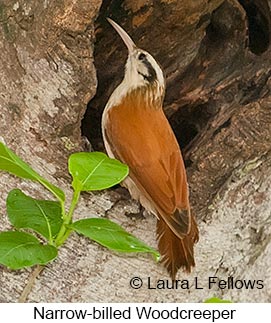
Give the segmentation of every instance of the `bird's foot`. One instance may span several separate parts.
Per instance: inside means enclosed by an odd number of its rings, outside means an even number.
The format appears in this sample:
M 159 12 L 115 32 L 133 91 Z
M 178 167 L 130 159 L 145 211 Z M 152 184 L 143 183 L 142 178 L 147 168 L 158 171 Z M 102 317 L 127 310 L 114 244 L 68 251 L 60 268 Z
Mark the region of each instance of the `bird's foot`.
M 129 218 L 144 219 L 145 219 L 144 212 L 145 211 L 144 207 L 140 204 L 139 205 L 139 211 L 137 212 L 125 212 L 125 216 L 127 216 Z

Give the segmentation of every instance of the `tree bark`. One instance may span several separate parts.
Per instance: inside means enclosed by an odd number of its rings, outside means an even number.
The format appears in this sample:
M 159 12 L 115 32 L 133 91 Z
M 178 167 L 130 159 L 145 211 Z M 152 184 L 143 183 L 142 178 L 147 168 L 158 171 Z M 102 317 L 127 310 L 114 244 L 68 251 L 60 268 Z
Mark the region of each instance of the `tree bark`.
M 74 234 L 61 250 L 59 258 L 45 268 L 28 298 L 32 302 L 59 302 L 63 301 L 98 302 L 122 301 L 149 302 L 199 302 L 213 296 L 244 302 L 270 302 L 271 228 L 270 224 L 271 194 L 271 98 L 270 94 L 271 82 L 271 0 L 259 0 L 137 1 L 128 0 L 120 1 L 69 0 L 59 1 L 4 1 L 0 2 L 0 76 L 0 100 L 1 112 L 0 135 L 13 150 L 44 176 L 58 184 L 70 196 L 70 179 L 67 172 L 67 158 L 70 153 L 83 149 L 79 126 L 84 115 L 82 130 L 95 149 L 103 150 L 100 129 L 101 113 L 110 95 L 122 78 L 127 51 L 119 37 L 105 19 L 108 15 L 125 28 L 138 46 L 150 52 L 159 62 L 165 73 L 167 87 L 164 108 L 183 151 L 187 167 L 191 201 L 200 229 L 200 240 L 196 247 L 196 268 L 190 276 L 181 272 L 177 278 L 189 280 L 191 288 L 187 290 L 168 290 L 148 289 L 147 276 L 153 281 L 168 278 L 163 268 L 147 256 L 125 256 L 113 253 Z M 155 219 L 148 214 L 144 219 L 126 217 L 125 212 L 137 211 L 137 203 L 126 199 L 115 189 L 104 192 L 84 195 L 76 212 L 77 219 L 92 214 L 109 217 L 149 244 L 155 246 Z M 17 300 L 28 278 L 29 270 L 12 271 L 0 266 L 0 301 L 12 302 Z M 4 204 L 8 191 L 16 186 L 39 198 L 47 195 L 38 185 L 18 180 L 6 174 L 0 174 L 2 184 L 0 205 L 2 212 L 0 223 L 1 230 L 9 228 Z M 230 289 L 208 288 L 208 276 L 227 280 L 230 275 L 237 279 L 263 280 L 264 289 Z M 130 289 L 129 282 L 133 276 L 142 277 L 144 284 L 140 290 Z M 196 290 L 193 282 L 196 276 L 204 289 Z

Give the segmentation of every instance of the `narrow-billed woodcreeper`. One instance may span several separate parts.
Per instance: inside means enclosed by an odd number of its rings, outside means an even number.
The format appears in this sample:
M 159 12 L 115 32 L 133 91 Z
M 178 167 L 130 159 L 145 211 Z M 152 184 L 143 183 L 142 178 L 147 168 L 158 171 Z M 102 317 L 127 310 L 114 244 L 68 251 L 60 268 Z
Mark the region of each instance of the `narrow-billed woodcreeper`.
M 126 63 L 125 74 L 122 81 L 112 94 L 104 110 L 102 118 L 102 126 L 103 138 L 106 150 L 110 157 L 118 159 L 129 166 L 129 176 L 124 180 L 123 184 L 129 191 L 132 197 L 140 202 L 143 207 L 157 217 L 157 234 L 158 248 L 161 255 L 161 262 L 167 269 L 172 279 L 175 279 L 178 269 L 182 267 L 189 272 L 195 264 L 194 257 L 194 245 L 198 240 L 198 230 L 196 222 L 190 208 L 187 178 L 182 155 L 177 141 L 169 123 L 163 111 L 162 106 L 165 90 L 165 82 L 162 70 L 153 57 L 147 52 L 137 47 L 129 36 L 120 26 L 110 19 L 108 20 L 121 37 L 128 49 L 128 58 Z

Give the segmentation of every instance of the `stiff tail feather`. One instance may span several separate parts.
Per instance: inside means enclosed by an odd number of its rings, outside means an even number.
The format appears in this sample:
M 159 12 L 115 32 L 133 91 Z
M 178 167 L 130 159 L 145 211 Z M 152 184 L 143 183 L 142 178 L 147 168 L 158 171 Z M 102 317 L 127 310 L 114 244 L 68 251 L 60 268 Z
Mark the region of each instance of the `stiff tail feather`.
M 191 267 L 195 266 L 194 253 L 194 245 L 198 240 L 198 230 L 196 222 L 193 216 L 191 216 L 191 227 L 189 233 L 183 238 L 178 237 L 170 228 L 165 221 L 161 218 L 157 220 L 157 233 L 158 247 L 161 257 L 161 262 L 165 267 L 173 280 L 175 279 L 178 269 L 183 268 L 186 272 L 191 272 Z

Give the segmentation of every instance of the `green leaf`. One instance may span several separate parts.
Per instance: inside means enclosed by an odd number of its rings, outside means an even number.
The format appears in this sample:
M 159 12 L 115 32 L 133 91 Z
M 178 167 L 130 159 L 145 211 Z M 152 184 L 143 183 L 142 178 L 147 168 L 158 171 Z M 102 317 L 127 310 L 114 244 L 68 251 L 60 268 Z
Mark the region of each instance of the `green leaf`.
M 100 190 L 108 188 L 113 186 L 119 183 L 127 176 L 129 171 L 127 166 L 123 164 L 117 160 L 109 158 L 108 156 L 100 152 L 93 152 L 89 153 L 85 152 L 79 152 L 71 155 L 69 159 L 69 171 L 73 178 L 72 186 L 75 191 L 87 191 Z
M 12 269 L 19 269 L 25 267 L 29 267 L 37 264 L 44 265 L 54 259 L 57 255 L 57 248 L 50 245 L 42 245 L 37 238 L 30 234 L 22 232 L 16 231 L 7 231 L 0 233 L 0 263 Z
M 44 186 L 52 193 L 62 202 L 66 201 L 65 200 L 65 195 L 63 191 L 59 188 L 50 183 L 31 168 L 28 164 L 23 161 L 7 147 L 0 141 L 0 170 L 6 171 L 12 174 L 22 178 L 27 179 L 41 183 Z
M 232 303 L 232 301 L 228 300 L 223 300 L 219 298 L 215 297 L 211 297 L 213 298 L 210 298 L 204 301 L 204 303 Z
M 26 195 L 18 189 L 13 189 L 15 190 L 10 191 L 7 200 L 7 211 L 10 221 L 17 229 L 22 228 L 27 228 L 32 229 L 40 234 L 46 238 L 51 242 L 53 238 L 57 235 L 59 231 L 63 221 L 62 222 L 61 206 L 59 202 L 43 200 L 38 200 Z
M 119 225 L 107 219 L 101 218 L 92 218 L 88 219 L 84 219 L 74 222 L 71 226 L 75 231 L 95 241 L 109 249 L 121 252 L 147 252 L 153 254 L 157 260 L 159 257 L 159 253 L 154 249 L 148 246 L 143 242 L 138 239 L 126 231 Z

